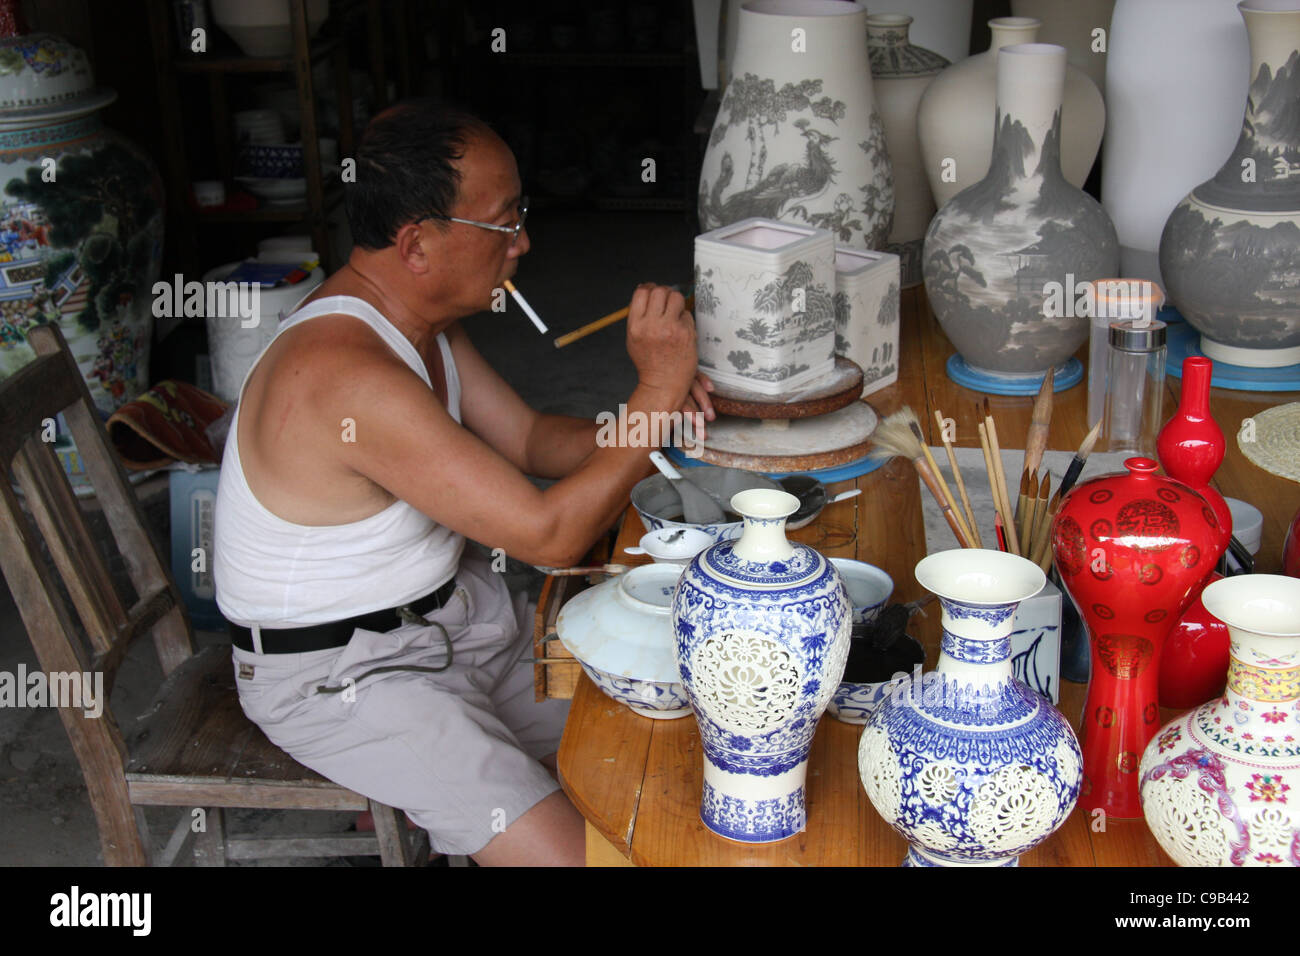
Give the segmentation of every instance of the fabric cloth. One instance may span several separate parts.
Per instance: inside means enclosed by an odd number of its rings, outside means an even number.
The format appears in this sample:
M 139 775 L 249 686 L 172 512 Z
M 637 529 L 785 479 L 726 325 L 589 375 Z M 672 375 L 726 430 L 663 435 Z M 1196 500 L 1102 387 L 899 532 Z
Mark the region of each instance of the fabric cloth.
M 539 801 L 560 788 L 536 758 L 556 751 L 569 706 L 567 701 L 533 699 L 532 665 L 519 662 L 531 652 L 531 618 L 524 594 L 512 601 L 503 581 L 480 556 L 470 554 L 462 562 L 454 595 L 446 606 L 424 617 L 436 626 L 407 625 L 383 634 L 357 630 L 347 647 L 293 655 L 260 655 L 233 649 L 238 690 L 245 714 L 266 732 L 271 741 L 305 765 L 340 784 L 405 812 L 429 833 L 432 846 L 443 854 L 473 855 Z M 444 638 L 436 623 L 445 627 L 453 648 L 452 667 L 438 673 L 397 670 L 364 676 L 376 667 L 441 667 L 446 661 Z M 321 693 L 320 686 L 348 688 L 345 693 Z
M 241 625 L 288 628 L 340 620 L 366 612 L 405 604 L 438 588 L 453 576 L 464 548 L 464 538 L 401 500 L 365 519 L 341 525 L 307 526 L 283 520 L 261 505 L 244 478 L 238 445 L 238 407 L 227 438 L 215 507 L 213 569 L 218 607 L 227 619 Z M 428 371 L 415 347 L 371 305 L 352 296 L 323 297 L 287 317 L 275 335 L 320 315 L 344 313 L 363 320 L 432 389 Z M 449 344 L 441 333 L 438 337 L 445 372 L 449 413 L 459 423 L 461 386 Z
M 134 401 L 124 404 L 109 417 L 106 427 L 113 446 L 127 469 L 137 471 L 165 468 L 179 461 L 191 464 L 217 465 L 220 457 L 207 432 L 208 425 L 221 418 L 229 406 L 226 402 L 190 384 L 174 380 L 165 380 L 151 388 Z

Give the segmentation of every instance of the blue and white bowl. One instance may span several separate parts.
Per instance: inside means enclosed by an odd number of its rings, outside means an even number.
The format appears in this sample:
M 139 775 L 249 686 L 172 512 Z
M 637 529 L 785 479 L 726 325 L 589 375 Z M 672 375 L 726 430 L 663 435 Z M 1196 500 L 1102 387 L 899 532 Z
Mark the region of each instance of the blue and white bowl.
M 664 475 L 656 474 L 640 481 L 632 490 L 631 500 L 647 532 L 662 529 L 697 529 L 709 535 L 713 542 L 736 539 L 742 534 L 743 522 L 738 515 L 733 521 L 705 525 L 685 522 L 682 518 L 680 495 Z M 729 501 L 733 495 L 743 490 L 758 488 L 780 491 L 780 485 L 764 476 L 737 469 L 713 466 L 701 466 L 689 468 L 689 480 L 711 494 L 716 500 Z
M 853 624 L 872 624 L 878 619 L 892 594 L 894 586 L 892 579 L 885 571 L 871 564 L 846 558 L 833 557 L 829 559 L 844 580 L 853 609 Z
M 670 564 L 652 564 L 639 567 L 580 593 L 562 607 L 555 624 L 559 640 L 578 660 L 587 674 L 608 696 L 644 716 L 659 719 L 685 717 L 692 711 L 676 666 L 670 608 L 674 592 L 683 567 Z

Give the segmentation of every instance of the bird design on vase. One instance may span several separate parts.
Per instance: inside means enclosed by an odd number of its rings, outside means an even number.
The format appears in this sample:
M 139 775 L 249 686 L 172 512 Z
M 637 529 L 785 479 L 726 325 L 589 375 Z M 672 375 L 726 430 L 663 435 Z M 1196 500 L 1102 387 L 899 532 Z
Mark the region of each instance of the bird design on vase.
M 734 170 L 734 161 L 729 152 L 723 155 L 719 177 L 701 207 L 706 229 L 710 229 L 751 217 L 781 219 L 783 211 L 807 221 L 810 217 L 807 204 L 821 195 L 835 182 L 836 165 L 823 148 L 838 139 L 815 129 L 807 119 L 798 119 L 794 124 L 807 141 L 804 163 L 783 163 L 773 168 L 753 187 L 740 190 L 721 200 L 721 192 L 731 180 Z

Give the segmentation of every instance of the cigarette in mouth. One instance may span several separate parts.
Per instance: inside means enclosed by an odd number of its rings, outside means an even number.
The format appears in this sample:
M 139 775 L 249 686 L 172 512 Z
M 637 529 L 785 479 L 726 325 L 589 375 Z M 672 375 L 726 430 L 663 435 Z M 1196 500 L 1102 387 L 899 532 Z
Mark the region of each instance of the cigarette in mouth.
M 504 283 L 505 288 L 509 291 L 514 299 L 539 331 L 544 334 L 548 332 L 548 328 L 538 315 L 510 280 L 507 279 Z

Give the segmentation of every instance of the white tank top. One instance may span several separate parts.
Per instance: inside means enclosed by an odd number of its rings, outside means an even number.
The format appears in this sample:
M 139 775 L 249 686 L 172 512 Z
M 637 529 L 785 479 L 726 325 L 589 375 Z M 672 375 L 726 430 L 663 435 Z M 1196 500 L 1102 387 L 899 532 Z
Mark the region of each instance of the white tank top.
M 375 610 L 401 605 L 433 591 L 455 575 L 465 543 L 463 536 L 440 525 L 401 499 L 375 515 L 347 524 L 320 526 L 299 525 L 276 516 L 257 500 L 244 477 L 238 446 L 239 410 L 237 406 L 225 447 L 214 516 L 213 572 L 218 606 L 227 619 L 244 626 L 296 627 L 338 620 Z M 414 346 L 376 308 L 353 296 L 336 296 L 319 299 L 285 318 L 274 338 L 300 323 L 324 314 L 346 314 L 364 321 L 433 390 L 426 366 Z M 448 341 L 438 334 L 447 388 L 447 410 L 460 423 L 460 382 Z

